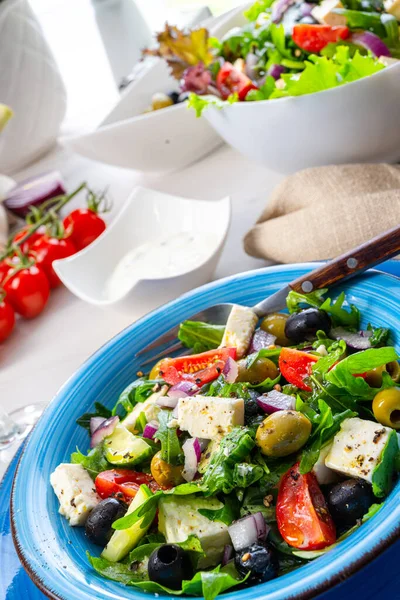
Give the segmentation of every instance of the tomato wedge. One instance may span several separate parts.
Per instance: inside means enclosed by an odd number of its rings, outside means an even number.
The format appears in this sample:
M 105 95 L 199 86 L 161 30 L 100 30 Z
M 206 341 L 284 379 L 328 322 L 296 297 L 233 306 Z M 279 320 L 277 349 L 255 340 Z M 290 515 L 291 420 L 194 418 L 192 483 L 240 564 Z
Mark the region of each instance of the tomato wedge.
M 320 489 L 315 476 L 312 472 L 302 475 L 299 471 L 299 463 L 296 463 L 283 477 L 280 483 L 276 507 L 276 514 L 279 531 L 286 542 L 293 547 L 304 550 L 316 550 L 324 548 L 336 542 L 336 528 L 328 509 L 325 499 Z
M 315 356 L 295 349 L 283 347 L 279 357 L 279 368 L 284 378 L 290 383 L 305 391 L 312 391 L 312 389 L 307 383 L 308 378 L 312 372 L 312 366 L 319 358 Z
M 231 94 L 236 93 L 238 94 L 239 100 L 244 101 L 250 89 L 258 89 L 249 77 L 237 69 L 229 62 L 225 62 L 221 67 L 218 73 L 216 80 L 217 87 L 223 99 L 227 99 Z
M 159 364 L 159 373 L 160 377 L 173 386 L 181 381 L 189 381 L 194 383 L 199 386 L 214 380 L 220 375 L 228 358 L 236 359 L 236 348 L 224 348 L 220 349 L 208 351 L 199 354 L 180 357 L 173 359 L 166 359 Z
M 102 499 L 122 494 L 125 500 L 129 502 L 133 499 L 139 489 L 140 485 L 145 484 L 149 486 L 152 491 L 158 491 L 160 488 L 151 475 L 127 469 L 115 469 L 101 472 L 96 478 L 95 483 L 96 491 Z
M 349 28 L 345 26 L 335 26 L 312 24 L 300 24 L 294 26 L 292 35 L 293 39 L 297 46 L 308 52 L 318 53 L 326 46 L 330 43 L 334 43 L 348 38 L 350 34 Z

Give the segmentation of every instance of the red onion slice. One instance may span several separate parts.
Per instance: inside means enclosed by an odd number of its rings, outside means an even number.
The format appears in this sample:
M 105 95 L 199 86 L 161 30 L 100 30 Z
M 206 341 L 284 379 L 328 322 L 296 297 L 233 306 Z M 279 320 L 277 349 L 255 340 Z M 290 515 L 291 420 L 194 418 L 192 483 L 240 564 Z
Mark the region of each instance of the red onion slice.
M 182 447 L 184 454 L 185 459 L 184 463 L 184 467 L 182 475 L 187 482 L 189 482 L 193 480 L 197 472 L 198 464 L 201 458 L 201 447 L 198 438 L 190 438 L 185 441 Z
M 270 529 L 266 523 L 262 513 L 255 513 L 247 516 L 233 523 L 227 528 L 230 535 L 234 549 L 238 551 L 245 549 L 254 544 L 259 540 L 265 540 Z M 263 520 L 264 525 L 261 524 Z
M 179 397 L 185 397 L 182 395 L 180 396 L 172 397 L 166 396 L 162 396 L 156 400 L 156 404 L 162 408 L 168 408 L 175 409 L 178 403 Z
M 249 52 L 246 58 L 245 65 L 245 73 L 250 79 L 255 80 L 257 77 L 257 72 L 256 67 L 259 61 L 259 59 L 255 53 Z
M 286 68 L 281 65 L 276 64 L 272 64 L 269 68 L 267 72 L 267 74 L 271 76 L 276 80 L 280 79 L 281 75 L 285 72 Z
M 199 391 L 199 387 L 193 383 L 188 381 L 181 381 L 170 388 L 167 393 L 167 396 L 173 398 L 181 398 L 193 395 Z
M 267 529 L 267 525 L 264 517 L 262 513 L 258 512 L 253 514 L 253 516 L 256 522 L 257 530 L 258 540 L 263 541 L 266 539 L 268 531 Z
M 272 22 L 276 24 L 280 22 L 284 14 L 289 7 L 294 1 L 295 0 L 276 0 L 272 6 L 272 11 L 271 18 Z
M 262 410 L 269 414 L 281 410 L 294 410 L 295 408 L 296 401 L 294 397 L 277 391 L 278 390 L 272 390 L 266 394 L 262 395 L 257 398 L 257 403 Z
M 300 6 L 300 10 L 303 17 L 310 16 L 312 15 L 312 11 L 316 4 L 314 4 L 307 2 L 303 2 Z
M 236 361 L 230 357 L 228 357 L 228 358 L 223 369 L 223 374 L 227 383 L 233 383 L 236 381 L 238 374 L 238 365 Z
M 143 431 L 143 438 L 149 439 L 153 439 L 156 432 L 157 432 L 159 426 L 158 422 L 153 420 L 146 424 Z
M 103 417 L 92 417 L 90 420 L 90 435 L 92 436 L 94 433 L 106 419 Z
M 276 336 L 273 335 L 261 329 L 257 329 L 254 334 L 250 345 L 249 354 L 251 354 L 259 351 L 270 346 L 274 345 L 276 341 Z M 272 65 L 278 67 L 280 65 Z
M 208 87 L 211 83 L 212 79 L 210 71 L 205 68 L 204 64 L 201 62 L 196 65 L 189 67 L 184 71 L 180 84 L 181 92 L 194 92 L 198 94 L 205 94 L 209 92 Z
M 225 545 L 222 559 L 221 563 L 223 567 L 224 566 L 233 558 L 233 547 L 230 545 Z
M 4 202 L 5 206 L 11 211 L 21 217 L 26 216 L 29 210 L 32 205 L 39 205 L 48 200 L 57 196 L 65 194 L 66 190 L 61 175 L 58 171 L 52 171 L 38 176 L 27 179 L 17 184 L 8 194 Z
M 356 33 L 352 34 L 350 41 L 357 45 L 361 46 L 372 52 L 373 55 L 377 57 L 383 56 L 392 57 L 391 53 L 389 49 L 383 41 L 375 34 L 368 31 L 364 31 L 360 33 Z
M 363 350 L 371 348 L 371 343 L 369 338 L 373 335 L 371 331 L 362 331 L 355 333 L 350 332 L 341 327 L 332 328 L 329 335 L 337 340 L 343 340 L 351 348 L 357 350 Z
M 90 447 L 93 448 L 100 444 L 104 438 L 112 434 L 115 428 L 119 421 L 119 416 L 114 416 L 107 419 L 102 422 L 92 435 L 90 443 Z

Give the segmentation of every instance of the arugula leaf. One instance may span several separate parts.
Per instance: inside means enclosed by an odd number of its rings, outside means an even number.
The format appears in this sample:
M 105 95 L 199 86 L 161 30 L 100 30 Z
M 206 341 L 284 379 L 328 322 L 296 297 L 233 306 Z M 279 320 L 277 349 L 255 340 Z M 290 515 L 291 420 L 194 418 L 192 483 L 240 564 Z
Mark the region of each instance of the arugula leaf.
M 225 328 L 223 325 L 213 325 L 208 323 L 197 321 L 185 321 L 179 326 L 178 338 L 184 346 L 193 349 L 194 353 L 198 353 L 218 348 L 222 340 Z
M 81 464 L 94 480 L 98 474 L 111 468 L 112 468 L 104 456 L 102 444 L 100 444 L 88 452 L 88 455 L 83 455 L 77 447 L 76 452 L 72 453 L 70 459 L 71 463 L 76 464 Z
M 218 521 L 223 523 L 229 526 L 234 520 L 238 518 L 239 514 L 239 506 L 235 497 L 230 496 L 226 496 L 224 506 L 220 509 L 216 510 L 204 509 L 198 509 L 199 513 L 207 518 L 212 521 Z
M 367 331 L 371 331 L 373 333 L 369 339 L 372 347 L 382 346 L 387 344 L 390 333 L 390 329 L 384 327 L 378 328 L 373 327 L 371 324 L 368 324 Z
M 255 483 L 262 478 L 264 474 L 264 470 L 262 466 L 243 462 L 241 463 L 235 464 L 233 475 L 233 478 L 236 486 L 239 487 L 245 488 L 249 487 Z
M 245 17 L 248 21 L 256 21 L 261 14 L 267 11 L 273 4 L 274 0 L 258 0 L 253 4 L 243 13 Z
M 302 308 L 309 307 L 319 308 L 323 301 L 323 296 L 328 290 L 327 288 L 323 288 L 307 294 L 302 294 L 291 290 L 286 298 L 286 302 L 289 313 L 291 314 L 298 311 Z
M 354 305 L 350 303 L 350 312 L 349 312 L 342 308 L 345 298 L 344 292 L 342 292 L 334 302 L 328 297 L 319 308 L 331 315 L 334 325 L 340 325 L 346 327 L 357 329 L 359 327 L 360 315 L 358 308 Z
M 90 422 L 91 418 L 96 417 L 101 417 L 106 419 L 110 417 L 112 413 L 109 409 L 99 402 L 95 402 L 95 413 L 86 413 L 84 414 L 76 420 L 77 424 L 90 432 Z
M 180 464 L 182 460 L 182 452 L 177 433 L 177 428 L 169 426 L 172 416 L 171 411 L 165 411 L 160 411 L 158 415 L 159 427 L 154 437 L 161 442 L 161 451 L 160 453 L 161 459 L 170 464 Z
M 122 418 L 132 411 L 136 404 L 143 402 L 151 396 L 154 390 L 154 386 L 164 383 L 160 380 L 148 380 L 147 378 L 141 377 L 129 384 L 121 393 L 112 411 L 112 416 L 121 413 L 118 409 L 121 405 L 126 414 L 122 415 Z
M 395 385 L 389 374 L 385 372 L 382 373 L 382 386 L 379 388 L 371 388 L 363 378 L 356 376 L 381 366 L 398 359 L 398 356 L 394 347 L 385 347 L 381 348 L 373 348 L 358 352 L 349 356 L 341 361 L 324 376 L 325 380 L 338 388 L 344 388 L 348 394 L 362 400 L 372 400 L 379 391 Z
M 205 109 L 213 106 L 218 109 L 221 109 L 234 103 L 239 101 L 238 94 L 236 93 L 230 95 L 226 100 L 222 100 L 216 96 L 210 95 L 203 95 L 201 96 L 194 93 L 190 93 L 187 106 L 194 109 L 196 113 L 196 117 L 200 117 Z
M 335 342 L 330 346 L 328 356 L 322 356 L 317 362 L 313 364 L 312 369 L 313 373 L 320 375 L 327 373 L 331 369 L 335 363 L 339 362 L 344 356 L 346 351 L 346 344 L 343 340 L 339 340 L 341 341 Z
M 248 390 L 249 384 L 240 382 L 241 383 L 231 383 L 233 384 L 226 383 L 225 379 L 222 374 L 215 381 L 210 384 L 206 384 L 201 391 L 203 395 L 212 397 L 216 396 L 224 398 L 229 398 L 236 397 L 245 399 L 250 399 L 251 395 Z

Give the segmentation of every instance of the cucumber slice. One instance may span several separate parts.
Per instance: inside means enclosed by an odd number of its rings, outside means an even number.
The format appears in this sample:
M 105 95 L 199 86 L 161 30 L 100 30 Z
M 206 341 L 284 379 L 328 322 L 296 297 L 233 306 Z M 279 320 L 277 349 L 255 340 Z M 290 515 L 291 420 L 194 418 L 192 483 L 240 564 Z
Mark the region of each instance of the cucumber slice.
M 153 453 L 152 449 L 143 438 L 134 435 L 121 425 L 117 425 L 113 433 L 104 439 L 104 448 L 105 456 L 108 462 L 114 465 L 122 466 L 131 466 L 144 461 L 151 457 Z
M 144 536 L 151 524 L 151 521 L 148 526 L 141 529 L 142 522 L 144 518 L 137 522 L 132 527 L 122 530 L 116 530 L 101 554 L 102 557 L 112 562 L 118 562 L 128 554 L 138 543 L 143 536 Z M 132 513 L 152 495 L 152 493 L 146 485 L 142 485 L 131 503 L 126 514 Z M 154 506 L 154 517 L 157 509 L 158 507 Z

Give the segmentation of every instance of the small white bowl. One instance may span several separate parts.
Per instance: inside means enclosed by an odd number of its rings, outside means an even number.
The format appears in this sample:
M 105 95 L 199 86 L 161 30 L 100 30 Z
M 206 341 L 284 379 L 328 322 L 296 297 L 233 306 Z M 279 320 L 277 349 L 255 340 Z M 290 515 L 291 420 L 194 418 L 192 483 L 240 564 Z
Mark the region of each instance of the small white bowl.
M 229 197 L 216 201 L 191 200 L 139 187 L 133 192 L 111 224 L 97 240 L 80 252 L 68 258 L 54 262 L 53 267 L 64 284 L 73 294 L 90 303 L 99 306 L 115 305 L 119 308 L 131 310 L 134 303 L 136 289 L 145 282 L 151 283 L 155 294 L 162 295 L 168 288 L 175 297 L 182 293 L 211 280 L 223 247 L 229 226 L 231 209 Z M 118 282 L 115 275 L 118 264 L 119 272 L 123 271 L 123 280 Z

